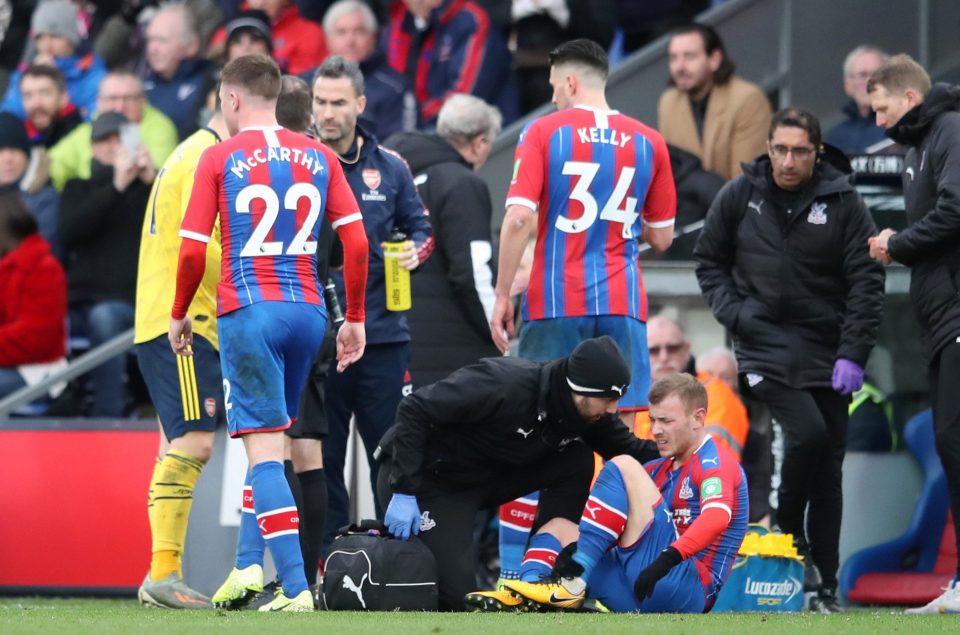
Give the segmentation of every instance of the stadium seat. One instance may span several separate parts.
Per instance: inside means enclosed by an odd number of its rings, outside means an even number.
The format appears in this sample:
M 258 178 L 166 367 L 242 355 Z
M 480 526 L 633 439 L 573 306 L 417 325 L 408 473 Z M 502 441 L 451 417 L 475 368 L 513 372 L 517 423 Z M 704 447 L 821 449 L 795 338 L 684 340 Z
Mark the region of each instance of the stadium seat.
M 845 563 L 840 575 L 840 590 L 850 603 L 862 604 L 897 605 L 923 605 L 939 595 L 952 577 L 956 567 L 957 555 L 953 532 L 952 519 L 948 511 L 948 498 L 944 473 L 935 448 L 932 413 L 929 409 L 916 415 L 907 422 L 904 431 L 905 442 L 923 470 L 924 483 L 908 529 L 904 534 L 890 541 L 864 549 L 850 556 Z

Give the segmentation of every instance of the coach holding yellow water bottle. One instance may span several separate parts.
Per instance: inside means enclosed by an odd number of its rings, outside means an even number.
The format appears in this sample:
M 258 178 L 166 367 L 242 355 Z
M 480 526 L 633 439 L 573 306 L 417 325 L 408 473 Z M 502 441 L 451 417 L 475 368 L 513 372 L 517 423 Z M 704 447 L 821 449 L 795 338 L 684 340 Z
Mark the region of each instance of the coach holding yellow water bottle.
M 379 146 L 377 139 L 356 122 L 366 106 L 363 77 L 356 63 L 335 55 L 327 59 L 317 70 L 313 83 L 313 111 L 318 138 L 337 153 L 349 184 L 359 204 L 370 248 L 366 301 L 366 323 L 367 345 L 363 359 L 342 373 L 331 373 L 327 380 L 325 394 L 329 431 L 323 442 L 323 463 L 327 475 L 329 502 L 324 543 L 324 553 L 339 527 L 348 524 L 349 501 L 344 481 L 344 464 L 351 416 L 355 416 L 357 428 L 363 441 L 371 468 L 371 481 L 376 492 L 377 465 L 371 456 L 385 430 L 394 423 L 397 407 L 402 397 L 410 358 L 409 346 L 410 334 L 403 310 L 389 310 L 386 283 L 387 262 L 396 265 L 408 274 L 428 258 L 433 249 L 432 229 L 406 163 L 396 154 Z M 342 304 L 345 300 L 342 277 L 334 272 L 333 278 Z M 382 516 L 382 506 L 377 502 L 378 516 Z

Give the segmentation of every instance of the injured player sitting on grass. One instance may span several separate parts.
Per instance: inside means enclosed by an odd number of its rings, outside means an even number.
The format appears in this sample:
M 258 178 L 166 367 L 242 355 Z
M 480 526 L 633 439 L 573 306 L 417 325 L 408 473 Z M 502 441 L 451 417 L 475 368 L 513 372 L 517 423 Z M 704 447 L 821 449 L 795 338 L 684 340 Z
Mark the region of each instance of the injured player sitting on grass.
M 467 594 L 466 604 L 485 611 L 515 610 L 580 609 L 588 596 L 614 612 L 709 612 L 730 572 L 746 530 L 748 514 L 746 477 L 734 457 L 706 433 L 703 427 L 707 404 L 705 388 L 689 374 L 675 374 L 655 382 L 649 393 L 651 427 L 661 458 L 642 465 L 630 456 L 617 456 L 603 466 L 587 500 L 578 526 L 562 517 L 549 521 L 530 539 L 519 580 L 508 580 L 499 590 Z

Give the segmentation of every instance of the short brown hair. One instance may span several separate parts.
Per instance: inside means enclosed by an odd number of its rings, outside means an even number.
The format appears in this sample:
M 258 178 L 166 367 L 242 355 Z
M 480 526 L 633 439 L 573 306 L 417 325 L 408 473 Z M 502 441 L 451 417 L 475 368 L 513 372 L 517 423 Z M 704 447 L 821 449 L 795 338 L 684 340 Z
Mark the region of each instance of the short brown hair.
M 32 64 L 23 70 L 20 80 L 21 85 L 24 78 L 29 77 L 40 77 L 50 79 L 61 93 L 66 90 L 66 84 L 64 74 L 57 68 L 53 66 L 38 64 Z
M 889 93 L 902 93 L 909 89 L 916 90 L 924 99 L 931 88 L 931 79 L 923 67 L 907 54 L 900 54 L 892 57 L 876 70 L 872 74 L 867 84 L 867 93 L 873 93 L 878 86 L 883 86 Z
M 695 378 L 687 373 L 677 373 L 654 382 L 649 391 L 648 400 L 651 405 L 658 405 L 671 395 L 676 394 L 680 399 L 689 414 L 700 408 L 707 409 L 707 394 L 703 385 Z
M 279 67 L 272 58 L 259 54 L 250 54 L 241 56 L 227 63 L 221 72 L 220 84 L 241 87 L 252 95 L 260 97 L 268 101 L 272 101 L 278 98 L 281 88 L 281 73 Z
M 277 101 L 276 114 L 278 123 L 285 128 L 300 133 L 305 133 L 310 126 L 311 118 L 311 90 L 304 80 L 296 76 L 286 75 L 282 77 L 281 91 Z

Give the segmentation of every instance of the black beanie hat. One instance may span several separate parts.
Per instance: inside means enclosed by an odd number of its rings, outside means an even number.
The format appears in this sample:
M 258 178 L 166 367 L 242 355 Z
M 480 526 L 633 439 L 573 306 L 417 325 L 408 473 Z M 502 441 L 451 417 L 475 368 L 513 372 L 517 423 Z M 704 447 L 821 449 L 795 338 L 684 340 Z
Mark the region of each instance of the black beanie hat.
M 15 148 L 21 150 L 29 157 L 31 153 L 31 144 L 24 125 L 22 121 L 11 113 L 4 112 L 0 114 L 0 148 Z
M 567 360 L 567 383 L 573 392 L 580 395 L 605 398 L 621 398 L 625 393 L 631 377 L 630 369 L 615 341 L 609 335 L 586 340 L 577 345 Z

